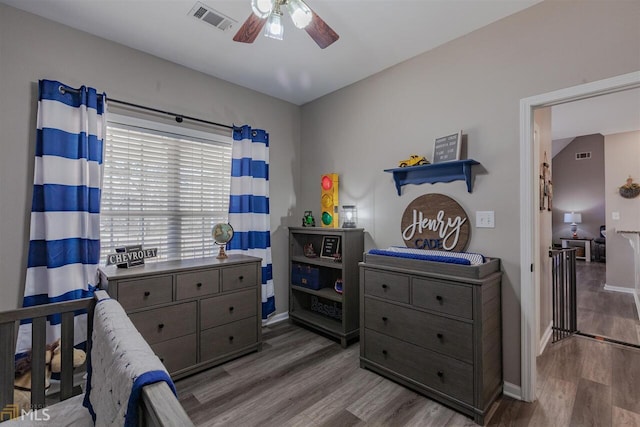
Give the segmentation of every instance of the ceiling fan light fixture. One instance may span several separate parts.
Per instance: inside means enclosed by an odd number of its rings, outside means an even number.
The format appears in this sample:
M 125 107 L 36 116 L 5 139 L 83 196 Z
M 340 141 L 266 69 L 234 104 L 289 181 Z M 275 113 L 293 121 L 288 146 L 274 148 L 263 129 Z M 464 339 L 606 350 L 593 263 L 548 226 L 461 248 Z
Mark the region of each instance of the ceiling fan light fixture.
M 271 13 L 274 7 L 274 0 L 251 0 L 251 5 L 253 13 L 257 16 L 262 19 L 267 18 Z
M 284 27 L 282 21 L 282 13 L 278 11 L 274 11 L 269 17 L 265 27 L 264 35 L 267 37 L 279 40 L 283 40 L 284 31 Z
M 306 28 L 310 23 L 312 19 L 312 12 L 310 8 L 305 4 L 303 0 L 288 0 L 286 4 L 287 9 L 292 20 L 294 24 L 297 28 L 302 29 Z

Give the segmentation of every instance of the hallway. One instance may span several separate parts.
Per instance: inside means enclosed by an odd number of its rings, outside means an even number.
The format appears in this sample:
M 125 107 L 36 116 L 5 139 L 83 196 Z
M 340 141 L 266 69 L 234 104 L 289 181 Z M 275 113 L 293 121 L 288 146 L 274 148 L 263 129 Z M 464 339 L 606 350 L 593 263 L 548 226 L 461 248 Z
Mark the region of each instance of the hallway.
M 632 294 L 609 291 L 604 290 L 606 272 L 604 263 L 593 262 L 589 263 L 578 261 L 576 270 L 577 304 L 577 310 L 578 330 L 584 333 L 602 336 L 633 344 L 640 345 L 640 322 Z

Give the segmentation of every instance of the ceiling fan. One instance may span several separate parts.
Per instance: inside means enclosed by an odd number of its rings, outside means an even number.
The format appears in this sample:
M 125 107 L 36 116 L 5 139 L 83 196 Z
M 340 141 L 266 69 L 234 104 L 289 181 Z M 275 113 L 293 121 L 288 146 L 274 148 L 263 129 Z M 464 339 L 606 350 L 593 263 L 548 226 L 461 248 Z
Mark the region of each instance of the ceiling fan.
M 339 39 L 339 35 L 330 27 L 312 10 L 306 4 L 303 0 L 250 0 L 253 12 L 247 19 L 232 39 L 238 42 L 253 43 L 262 29 L 265 27 L 264 36 L 280 40 L 283 39 L 284 28 L 282 23 L 283 9 L 286 8 L 296 28 L 304 29 L 317 44 L 320 48 L 324 49 Z

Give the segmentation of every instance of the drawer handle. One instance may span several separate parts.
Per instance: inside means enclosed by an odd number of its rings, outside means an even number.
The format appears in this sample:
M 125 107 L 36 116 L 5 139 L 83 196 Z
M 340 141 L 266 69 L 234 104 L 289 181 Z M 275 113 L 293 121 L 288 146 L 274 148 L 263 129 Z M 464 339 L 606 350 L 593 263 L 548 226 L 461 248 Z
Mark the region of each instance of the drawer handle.
M 389 355 L 388 354 L 387 350 L 382 350 L 382 354 L 385 356 Z
M 159 323 L 161 324 L 158 324 L 158 329 L 163 329 L 165 325 L 163 323 Z
M 382 284 L 382 288 L 386 290 L 388 288 L 387 284 Z
M 164 358 L 161 357 L 160 360 L 162 363 L 164 362 Z
M 441 304 L 443 301 L 443 297 L 439 295 L 437 295 L 436 298 Z
M 386 323 L 388 319 L 388 318 L 383 316 L 382 319 L 382 321 Z
M 202 286 L 202 283 L 200 282 L 199 282 L 195 285 L 199 288 L 203 287 Z
M 230 312 L 233 312 L 234 310 L 234 306 L 230 306 L 229 309 Z
M 150 296 L 150 291 L 145 291 L 144 294 L 145 298 L 146 297 Z
M 437 338 L 441 339 L 442 341 L 443 337 L 443 334 L 441 333 L 437 333 Z
M 229 342 L 233 342 L 234 337 L 233 336 L 229 336 Z
M 244 279 L 243 275 L 241 275 L 237 278 L 241 281 Z
M 444 374 L 442 371 L 438 371 L 437 374 L 438 377 L 443 378 Z

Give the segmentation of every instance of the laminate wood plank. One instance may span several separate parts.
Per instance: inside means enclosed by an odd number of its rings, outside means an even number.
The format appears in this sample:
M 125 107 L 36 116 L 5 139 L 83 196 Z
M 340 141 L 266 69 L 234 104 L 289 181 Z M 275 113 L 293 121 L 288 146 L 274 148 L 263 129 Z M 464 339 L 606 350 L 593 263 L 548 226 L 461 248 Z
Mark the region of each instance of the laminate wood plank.
M 582 366 L 581 377 L 585 379 L 605 385 L 611 385 L 612 368 L 611 351 L 611 345 L 605 342 L 593 340 L 583 340 L 588 342 L 588 357 L 585 358 Z
M 608 427 L 612 426 L 611 390 L 609 386 L 584 379 L 580 379 L 577 390 L 570 421 L 570 426 L 597 427 Z
M 319 427 L 348 427 L 363 426 L 367 424 L 350 412 L 346 410 L 341 410 L 328 418 L 321 421 L 313 424 Z
M 384 407 L 391 400 L 402 394 L 407 389 L 391 381 L 385 381 L 372 388 L 360 398 L 347 407 L 346 409 L 364 421 L 368 421 L 372 420 L 379 409 Z
M 551 377 L 547 381 L 544 390 L 539 399 L 539 403 L 533 414 L 531 419 L 527 426 L 532 427 L 568 426 L 571 416 L 571 412 L 575 399 L 577 391 L 577 384 L 572 382 Z
M 612 412 L 612 422 L 613 426 L 620 427 L 640 427 L 640 414 L 633 412 L 614 406 L 613 405 Z
M 233 402 L 240 401 L 246 392 L 251 390 L 252 394 L 258 394 L 271 388 L 276 381 L 280 383 L 286 378 L 297 377 L 299 373 L 307 370 L 323 360 L 329 361 L 335 352 L 335 348 L 327 346 L 318 349 L 312 345 L 314 351 L 310 352 L 304 350 L 296 352 L 298 357 L 282 357 L 272 360 L 274 367 L 267 367 L 263 370 L 248 367 L 246 371 L 239 371 L 218 382 L 215 388 L 209 387 L 203 390 L 194 390 L 193 395 L 203 403 L 207 402 L 216 403 L 215 411 L 221 411 L 231 407 Z
M 548 379 L 556 379 L 573 382 L 576 385 L 581 375 L 583 359 L 582 357 L 576 357 L 576 355 L 581 356 L 584 351 L 581 347 L 579 340 L 575 340 L 571 339 L 562 341 L 551 345 L 555 347 L 553 352 L 550 352 L 549 358 L 549 367 L 546 373 Z
M 403 387 L 401 391 L 394 397 L 390 397 L 385 404 L 379 407 L 374 412 L 369 414 L 368 424 L 387 426 L 399 425 L 404 426 L 421 408 L 425 402 L 423 397 L 414 392 Z
M 321 358 L 322 363 L 317 359 L 303 369 L 298 369 L 292 372 L 285 369 L 278 376 L 261 379 L 259 383 L 254 383 L 250 389 L 252 393 L 247 397 L 246 392 L 236 394 L 234 399 L 222 402 L 218 399 L 207 404 L 213 408 L 218 422 L 205 425 L 227 425 L 231 422 L 235 425 L 251 425 L 258 414 L 263 425 L 280 425 L 333 389 L 336 381 L 335 372 L 346 372 L 349 367 L 354 370 L 360 368 L 352 362 L 354 355 L 349 351 L 338 351 L 334 348 L 327 347 L 335 354 L 324 353 Z M 277 390 L 287 390 L 287 393 L 278 393 Z
M 611 336 L 621 341 L 638 345 L 640 342 L 638 339 L 636 324 L 637 326 L 637 321 L 628 318 L 615 316 L 611 316 Z
M 426 399 L 421 406 L 411 419 L 407 420 L 404 426 L 427 427 L 439 427 L 447 425 L 452 418 L 456 415 L 456 412 L 434 401 Z
M 534 412 L 538 405 L 538 401 L 531 403 L 521 401 L 505 396 L 503 396 L 499 402 L 497 409 L 487 424 L 488 427 L 523 427 L 527 426 L 532 417 Z
M 382 377 L 368 370 L 362 369 L 358 369 L 349 378 L 341 377 L 340 386 L 301 412 L 291 420 L 294 424 L 305 419 L 320 420 L 330 418 L 334 412 L 345 410 L 349 404 L 355 400 L 359 399 L 370 390 L 383 382 L 388 381 Z
M 611 348 L 612 358 L 612 405 L 636 413 L 640 413 L 640 351 L 636 349 L 631 349 L 615 346 Z

